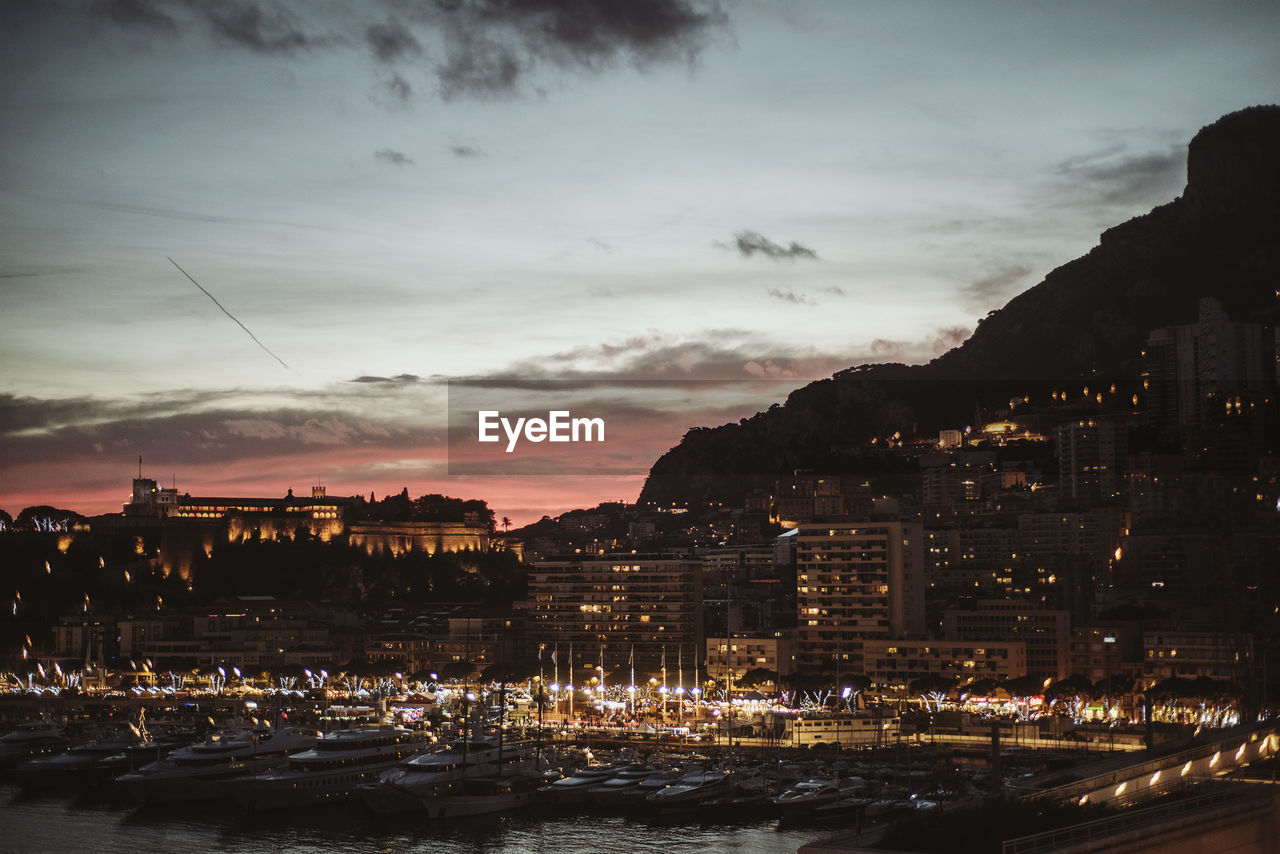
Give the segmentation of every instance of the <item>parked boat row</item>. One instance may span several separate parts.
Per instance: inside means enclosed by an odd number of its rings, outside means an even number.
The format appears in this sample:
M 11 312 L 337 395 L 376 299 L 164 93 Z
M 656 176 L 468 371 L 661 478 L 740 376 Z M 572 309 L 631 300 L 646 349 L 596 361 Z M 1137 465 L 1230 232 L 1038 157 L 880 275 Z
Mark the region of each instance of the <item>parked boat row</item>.
M 153 736 L 137 730 L 70 746 L 64 734 L 49 726 L 26 726 L 0 739 L 0 745 L 28 757 L 9 768 L 9 777 L 29 790 L 63 791 L 107 783 L 146 806 L 228 799 L 253 812 L 353 802 L 379 814 L 399 813 L 436 820 L 507 812 L 539 804 L 553 808 L 592 808 L 654 814 L 700 811 L 717 817 L 777 815 L 786 820 L 837 820 L 930 806 L 931 800 L 856 774 L 847 764 L 824 775 L 804 774 L 804 767 L 762 762 L 735 767 L 715 764 L 706 757 L 650 757 L 651 761 L 597 762 L 590 752 L 574 749 L 544 750 L 534 741 L 475 736 L 437 745 L 426 732 L 383 723 L 352 726 L 322 734 L 310 729 L 236 722 L 185 745 L 173 736 Z

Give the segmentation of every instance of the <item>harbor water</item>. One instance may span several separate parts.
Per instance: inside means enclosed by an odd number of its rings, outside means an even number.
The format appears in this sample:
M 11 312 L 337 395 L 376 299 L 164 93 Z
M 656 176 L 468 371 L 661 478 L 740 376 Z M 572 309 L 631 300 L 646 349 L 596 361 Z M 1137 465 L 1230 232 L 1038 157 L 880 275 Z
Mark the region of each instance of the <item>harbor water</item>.
M 621 854 L 677 854 L 681 852 L 759 854 L 796 851 L 800 846 L 834 832 L 821 826 L 779 829 L 777 819 L 718 823 L 714 816 L 696 815 L 676 819 L 628 818 L 579 812 L 550 813 L 537 807 L 504 817 L 488 816 L 433 823 L 420 817 L 375 817 L 355 805 L 250 817 L 232 804 L 202 804 L 197 807 L 136 809 L 131 803 L 87 796 L 76 797 L 28 796 L 12 785 L 0 787 L 0 852 L 90 852 L 94 854 L 227 851 L 266 854 L 349 852 L 356 854 L 396 854 L 414 852 L 437 854 L 578 854 L 582 852 L 617 852 Z

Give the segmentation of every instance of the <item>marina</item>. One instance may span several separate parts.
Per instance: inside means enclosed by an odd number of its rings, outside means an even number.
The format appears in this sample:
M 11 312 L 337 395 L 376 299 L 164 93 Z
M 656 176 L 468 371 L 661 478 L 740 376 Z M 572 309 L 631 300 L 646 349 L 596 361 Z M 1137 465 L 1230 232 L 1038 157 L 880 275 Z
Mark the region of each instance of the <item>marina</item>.
M 1280 739 L 1272 724 L 1228 730 L 1193 748 L 1141 758 L 1121 750 L 1101 759 L 993 742 L 988 762 L 962 749 L 910 740 L 898 746 L 812 749 L 660 742 L 585 746 L 597 732 L 560 730 L 556 740 L 522 731 L 507 738 L 500 715 L 486 729 L 484 708 L 474 708 L 445 727 L 407 727 L 363 714 L 337 716 L 348 724 L 323 734 L 300 727 L 232 719 L 210 733 L 188 732 L 173 723 L 123 729 L 111 737 L 84 738 L 84 725 L 58 728 L 64 742 L 57 752 L 21 760 L 0 777 L 0 810 L 7 832 L 3 850 L 132 850 L 145 843 L 159 850 L 390 851 L 654 851 L 690 841 L 707 851 L 854 850 L 906 829 L 914 833 L 988 809 L 1073 809 L 1084 805 L 1114 818 L 1168 795 L 1202 797 L 1220 790 L 1195 786 L 1245 769 L 1250 762 L 1274 762 Z M 167 754 L 126 772 L 118 759 L 140 743 Z M 51 767 L 59 768 L 52 784 L 31 785 Z M 51 728 L 22 725 L 17 740 Z M 456 738 L 457 725 L 479 731 Z

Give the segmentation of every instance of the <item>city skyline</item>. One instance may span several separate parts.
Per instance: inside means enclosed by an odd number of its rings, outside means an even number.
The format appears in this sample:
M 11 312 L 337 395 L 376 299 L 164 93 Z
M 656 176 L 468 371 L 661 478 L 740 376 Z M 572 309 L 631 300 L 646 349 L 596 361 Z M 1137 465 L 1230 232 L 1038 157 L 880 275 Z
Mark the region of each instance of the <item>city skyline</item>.
M 473 2 L 448 13 L 427 2 L 317 8 L 285 3 L 114 2 L 24 7 L 0 37 L 7 86 L 0 103 L 12 132 L 0 142 L 0 276 L 6 297 L 0 351 L 9 370 L 0 389 L 0 508 L 52 503 L 89 513 L 120 510 L 140 453 L 149 476 L 199 495 L 273 494 L 325 482 L 332 494 L 442 493 L 481 500 L 518 523 L 603 500 L 636 498 L 646 466 L 691 427 L 732 421 L 782 400 L 789 389 L 859 362 L 924 361 L 965 340 L 979 318 L 1096 244 L 1099 232 L 1177 196 L 1185 180 L 1185 145 L 1198 128 L 1239 107 L 1274 100 L 1280 53 L 1272 38 L 1280 11 L 1255 2 L 1215 5 L 1212 21 L 1197 4 L 913 5 L 661 2 L 582 18 L 552 3 L 526 13 Z M 446 380 L 461 377 L 507 390 L 524 405 L 540 380 L 573 381 L 613 422 L 629 474 L 449 476 L 445 444 Z

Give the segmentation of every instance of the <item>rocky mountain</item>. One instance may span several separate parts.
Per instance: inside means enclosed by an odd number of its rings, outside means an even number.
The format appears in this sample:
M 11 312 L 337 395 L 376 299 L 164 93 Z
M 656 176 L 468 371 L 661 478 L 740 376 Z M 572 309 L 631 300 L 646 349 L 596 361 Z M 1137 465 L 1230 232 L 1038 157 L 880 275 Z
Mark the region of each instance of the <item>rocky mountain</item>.
M 870 436 L 925 435 L 972 420 L 975 407 L 996 406 L 1010 395 L 1078 379 L 1134 377 L 1144 338 L 1153 329 L 1195 320 L 1200 297 L 1216 296 L 1233 320 L 1275 324 L 1280 303 L 1280 106 L 1258 106 L 1231 113 L 1199 131 L 1189 144 L 1186 189 L 1177 199 L 1106 231 L 1091 252 L 1053 270 L 1045 279 L 984 319 L 966 342 L 926 365 L 863 365 L 795 390 L 785 403 L 735 424 L 694 429 L 653 465 L 639 501 L 659 505 L 721 501 L 734 504 L 752 487 L 770 488 L 777 476 L 801 467 L 832 471 L 877 465 L 873 454 L 849 464 L 849 449 L 864 446 Z

